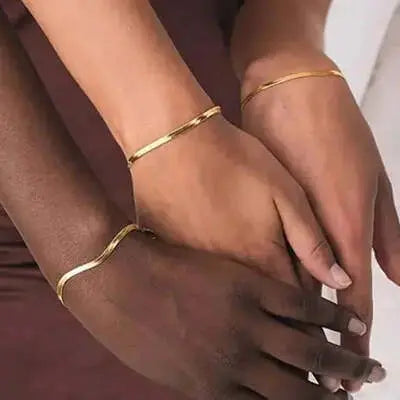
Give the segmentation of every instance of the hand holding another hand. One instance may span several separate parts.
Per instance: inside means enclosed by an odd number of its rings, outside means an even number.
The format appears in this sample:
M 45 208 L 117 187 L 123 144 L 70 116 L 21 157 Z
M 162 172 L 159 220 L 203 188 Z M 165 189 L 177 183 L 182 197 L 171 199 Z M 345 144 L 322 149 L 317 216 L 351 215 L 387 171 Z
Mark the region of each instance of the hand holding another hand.
M 345 291 L 339 292 L 339 302 L 352 310 L 372 327 L 371 254 L 372 247 L 380 265 L 391 280 L 400 285 L 400 271 L 397 265 L 400 260 L 400 227 L 392 196 L 392 189 L 370 129 L 362 115 L 346 83 L 341 79 L 330 77 L 326 78 L 310 78 L 289 82 L 264 92 L 253 99 L 244 109 L 244 128 L 262 141 L 284 165 L 305 191 L 328 238 L 338 261 L 351 277 L 353 284 Z M 328 70 L 336 67 L 325 55 L 313 52 L 305 54 L 278 54 L 271 59 L 255 62 L 249 69 L 243 81 L 243 94 L 247 94 L 263 82 L 295 72 L 314 70 Z M 369 355 L 369 334 L 361 338 L 343 338 L 343 345 L 360 354 Z M 345 387 L 352 390 L 359 390 L 361 382 L 345 383 Z
M 317 279 L 333 288 L 340 289 L 348 287 L 351 283 L 350 279 L 337 263 L 310 207 L 305 193 L 270 152 L 262 147 L 259 142 L 218 116 L 141 159 L 135 164 L 132 170 L 135 187 L 138 216 L 142 225 L 152 229 L 166 240 L 225 255 L 258 267 L 268 274 L 297 285 L 297 276 L 293 269 L 288 243 L 308 271 Z
M 355 354 L 295 329 L 284 321 L 299 321 L 319 327 L 325 326 L 347 334 L 358 320 L 356 316 L 310 292 L 304 291 L 272 279 L 242 264 L 202 252 L 171 246 L 143 234 L 135 233 L 125 239 L 112 257 L 99 268 L 81 275 L 66 286 L 63 296 L 69 308 L 94 336 L 131 368 L 159 383 L 170 386 L 195 399 L 257 400 L 262 399 L 276 400 L 296 398 L 300 400 L 347 399 L 347 394 L 343 392 L 333 394 L 323 388 L 307 382 L 293 370 L 293 366 L 303 370 L 344 379 L 367 379 L 381 370 L 379 362 Z

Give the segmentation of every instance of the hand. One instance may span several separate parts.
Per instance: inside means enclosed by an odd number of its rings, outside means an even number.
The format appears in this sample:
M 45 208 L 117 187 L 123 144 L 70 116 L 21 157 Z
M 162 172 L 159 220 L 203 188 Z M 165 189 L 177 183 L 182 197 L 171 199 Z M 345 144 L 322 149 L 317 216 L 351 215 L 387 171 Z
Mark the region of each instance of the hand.
M 118 357 L 130 367 L 149 378 L 183 392 L 191 398 L 206 400 L 252 400 L 261 399 L 278 400 L 295 398 L 299 400 L 328 399 L 345 399 L 347 395 L 343 392 L 332 395 L 325 389 L 305 381 L 289 370 L 284 374 L 278 360 L 304 370 L 346 379 L 365 379 L 381 367 L 376 361 L 365 358 L 296 330 L 285 324 L 283 320 L 296 320 L 349 333 L 349 328 L 356 319 L 354 315 L 316 295 L 270 279 L 244 265 L 202 252 L 170 246 L 139 233 L 127 237 L 109 260 L 97 269 L 74 278 L 66 287 L 64 293 L 66 304 L 91 333 Z
M 260 94 L 247 105 L 244 111 L 244 128 L 262 141 L 287 168 L 305 191 L 333 247 L 336 257 L 351 277 L 354 284 L 347 290 L 339 293 L 339 303 L 348 306 L 367 323 L 370 331 L 372 317 L 371 266 L 371 250 L 373 246 L 380 265 L 392 281 L 400 284 L 400 271 L 397 267 L 400 260 L 400 227 L 393 200 L 391 187 L 372 134 L 357 105 L 346 83 L 339 78 L 310 78 L 287 83 Z M 261 83 L 292 72 L 335 68 L 334 64 L 324 55 L 308 54 L 304 56 L 283 54 L 254 64 L 249 70 L 243 84 L 244 96 Z M 343 338 L 343 344 L 348 348 L 362 355 L 369 355 L 369 334 L 361 338 Z M 361 387 L 361 382 L 345 383 L 346 388 L 355 391 Z
M 305 286 L 305 274 L 295 268 L 287 244 L 287 240 L 307 269 L 312 275 L 333 288 L 342 289 L 350 285 L 350 280 L 336 263 L 329 246 L 314 217 L 303 191 L 277 160 L 256 141 L 221 119 L 210 121 L 142 159 L 134 166 L 133 173 L 135 184 L 137 214 L 141 224 L 154 230 L 166 240 L 226 255 L 261 269 L 269 275 L 296 286 Z M 307 327 L 298 327 L 323 338 L 323 332 Z M 337 390 L 337 381 L 330 379 L 329 389 Z M 362 325 L 355 328 L 362 334 L 365 330 Z
M 270 275 L 297 285 L 297 277 L 292 265 L 287 242 L 310 273 L 317 279 L 333 288 L 340 289 L 348 287 L 352 282 L 336 262 L 332 252 L 315 218 L 302 189 L 275 158 L 255 140 L 221 118 L 217 117 L 141 159 L 132 168 L 135 186 L 137 214 L 141 224 L 154 230 L 164 239 L 193 247 L 226 255 L 261 268 Z

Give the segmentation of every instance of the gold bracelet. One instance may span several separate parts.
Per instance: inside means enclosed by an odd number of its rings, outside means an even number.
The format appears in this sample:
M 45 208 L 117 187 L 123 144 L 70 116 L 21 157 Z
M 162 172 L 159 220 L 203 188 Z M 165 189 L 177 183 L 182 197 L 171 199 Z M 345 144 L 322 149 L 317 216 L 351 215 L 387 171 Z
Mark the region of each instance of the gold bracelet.
M 79 274 L 87 271 L 97 267 L 109 258 L 110 256 L 119 244 L 130 232 L 135 231 L 140 231 L 139 227 L 135 224 L 129 224 L 119 231 L 115 237 L 111 241 L 102 253 L 92 261 L 76 267 L 70 271 L 64 274 L 59 280 L 56 287 L 56 292 L 59 299 L 63 305 L 65 305 L 63 295 L 64 288 L 67 282 L 72 278 Z
M 221 113 L 221 106 L 214 106 L 207 110 L 193 119 L 164 136 L 145 146 L 140 149 L 133 154 L 128 160 L 128 168 L 130 169 L 136 161 L 145 155 L 154 150 L 166 144 L 174 139 L 178 136 L 191 130 L 216 115 Z
M 310 77 L 325 77 L 332 76 L 339 77 L 345 79 L 345 77 L 341 71 L 337 70 L 329 70 L 325 71 L 317 71 L 303 72 L 290 74 L 268 82 L 261 85 L 248 95 L 242 100 L 241 105 L 242 111 L 249 101 L 250 101 L 257 95 L 261 92 L 284 83 L 294 80 Z

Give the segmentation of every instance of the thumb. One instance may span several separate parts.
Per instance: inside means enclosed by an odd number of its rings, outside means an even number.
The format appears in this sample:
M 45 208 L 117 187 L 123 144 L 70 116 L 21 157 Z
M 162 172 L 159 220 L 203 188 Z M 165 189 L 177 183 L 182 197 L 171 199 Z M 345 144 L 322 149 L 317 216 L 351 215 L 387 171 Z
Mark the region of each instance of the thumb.
M 312 276 L 320 282 L 334 289 L 342 290 L 348 288 L 352 283 L 351 279 L 344 269 L 336 262 L 334 254 L 312 210 L 307 197 L 302 188 L 296 182 L 283 192 L 278 193 L 274 198 L 277 210 L 282 222 L 284 233 L 290 245 L 297 257 Z

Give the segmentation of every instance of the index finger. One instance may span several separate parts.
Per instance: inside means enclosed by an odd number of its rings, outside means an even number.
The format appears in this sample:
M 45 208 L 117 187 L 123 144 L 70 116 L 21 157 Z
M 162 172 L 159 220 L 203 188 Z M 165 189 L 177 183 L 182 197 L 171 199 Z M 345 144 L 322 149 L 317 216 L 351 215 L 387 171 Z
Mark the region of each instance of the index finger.
M 341 306 L 331 302 L 321 297 L 312 291 L 300 289 L 281 282 L 273 282 L 267 280 L 260 284 L 258 295 L 261 306 L 264 310 L 274 315 L 312 324 L 317 326 L 324 327 L 347 334 L 362 336 L 367 332 L 367 325 L 354 313 Z

